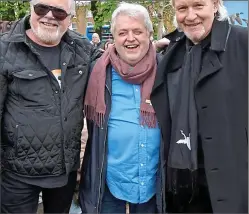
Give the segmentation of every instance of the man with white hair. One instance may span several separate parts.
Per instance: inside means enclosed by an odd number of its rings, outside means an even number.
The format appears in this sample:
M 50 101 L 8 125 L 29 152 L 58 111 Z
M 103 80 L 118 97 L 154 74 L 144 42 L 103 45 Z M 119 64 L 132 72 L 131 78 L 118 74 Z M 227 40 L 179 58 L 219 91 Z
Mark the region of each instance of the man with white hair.
M 172 0 L 172 4 L 175 11 L 177 30 L 167 36 L 171 41 L 165 55 L 160 63 L 152 93 L 151 100 L 160 124 L 163 140 L 168 143 L 168 156 L 166 177 L 168 189 L 168 211 L 174 213 L 248 213 L 248 207 L 248 70 L 248 29 L 244 27 L 229 25 L 227 13 L 222 0 Z
M 88 78 L 88 70 L 91 62 L 100 55 L 89 42 L 74 32 L 68 29 L 74 10 L 74 0 L 31 0 L 31 15 L 26 17 L 14 24 L 10 32 L 0 35 L 0 112 L 1 172 L 1 213 L 37 213 L 39 195 L 42 191 L 44 213 L 68 213 L 71 203 L 76 183 L 77 171 L 80 159 L 80 140 L 83 123 L 83 99 Z
M 85 111 L 88 124 L 88 138 L 82 168 L 80 188 L 80 203 L 83 213 L 128 213 L 150 213 L 166 213 L 165 200 L 165 162 L 167 157 L 165 153 L 165 143 L 161 139 L 160 130 L 158 126 L 156 115 L 150 101 L 150 95 L 157 70 L 157 58 L 156 51 L 150 39 L 153 32 L 153 27 L 147 9 L 139 4 L 121 3 L 112 15 L 111 30 L 114 40 L 114 45 L 110 44 L 102 56 L 96 63 L 91 73 L 86 93 L 85 104 Z

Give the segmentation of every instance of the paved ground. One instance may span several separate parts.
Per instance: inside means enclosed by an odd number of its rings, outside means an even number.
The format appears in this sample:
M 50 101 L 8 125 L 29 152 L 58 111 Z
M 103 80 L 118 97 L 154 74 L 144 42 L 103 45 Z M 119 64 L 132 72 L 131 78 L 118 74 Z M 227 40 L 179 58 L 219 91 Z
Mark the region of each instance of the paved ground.
M 44 213 L 43 210 L 43 204 L 42 203 L 38 205 L 38 209 L 37 214 L 43 214 Z

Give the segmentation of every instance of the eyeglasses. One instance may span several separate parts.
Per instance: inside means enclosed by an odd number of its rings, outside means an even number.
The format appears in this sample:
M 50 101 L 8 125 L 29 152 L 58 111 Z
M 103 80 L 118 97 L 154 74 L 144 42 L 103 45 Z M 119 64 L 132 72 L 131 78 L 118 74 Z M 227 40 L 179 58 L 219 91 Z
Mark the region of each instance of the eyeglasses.
M 72 14 L 69 13 L 69 14 L 64 10 L 63 9 L 39 3 L 40 4 L 37 4 L 33 6 L 34 8 L 35 13 L 39 16 L 45 16 L 50 10 L 52 13 L 54 18 L 60 21 L 62 21 L 68 17 L 68 16 Z

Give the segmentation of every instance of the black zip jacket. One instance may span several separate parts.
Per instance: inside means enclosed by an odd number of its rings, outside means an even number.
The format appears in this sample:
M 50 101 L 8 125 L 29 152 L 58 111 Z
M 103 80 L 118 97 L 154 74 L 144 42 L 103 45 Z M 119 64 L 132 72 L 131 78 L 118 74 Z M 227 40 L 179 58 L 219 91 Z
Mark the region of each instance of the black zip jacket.
M 63 37 L 61 41 L 61 68 L 62 72 L 60 88 L 56 81 L 51 81 L 54 77 L 52 74 L 40 60 L 39 54 L 35 50 L 27 41 L 27 37 L 25 32 L 29 24 L 29 17 L 26 17 L 14 24 L 12 30 L 0 36 L 0 122 L 1 162 L 2 170 L 7 170 L 20 175 L 33 177 L 48 176 L 56 176 L 76 170 L 79 166 L 80 150 L 81 143 L 80 138 L 83 125 L 83 99 L 88 78 L 90 64 L 100 55 L 87 40 L 75 32 L 68 30 Z

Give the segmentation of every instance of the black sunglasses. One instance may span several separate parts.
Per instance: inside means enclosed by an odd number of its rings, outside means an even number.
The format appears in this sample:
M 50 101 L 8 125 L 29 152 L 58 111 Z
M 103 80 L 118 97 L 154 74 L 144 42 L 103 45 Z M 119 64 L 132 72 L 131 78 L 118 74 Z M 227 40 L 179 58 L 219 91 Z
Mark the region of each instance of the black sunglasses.
M 60 21 L 62 21 L 67 18 L 67 17 L 72 14 L 69 14 L 64 10 L 63 9 L 39 3 L 40 4 L 37 4 L 33 6 L 34 8 L 35 13 L 39 16 L 45 16 L 50 10 L 52 13 L 54 18 Z

